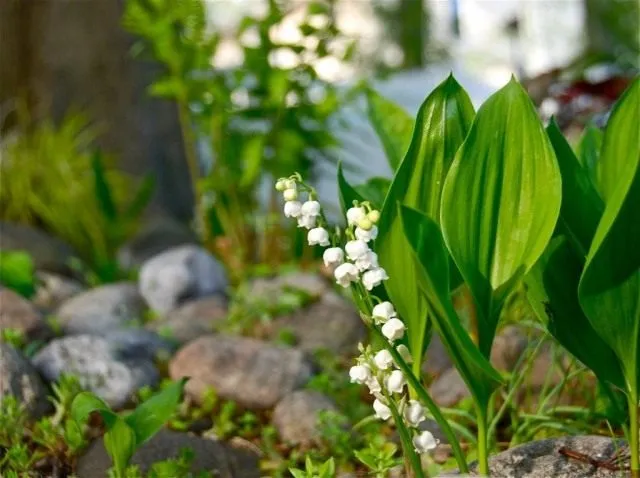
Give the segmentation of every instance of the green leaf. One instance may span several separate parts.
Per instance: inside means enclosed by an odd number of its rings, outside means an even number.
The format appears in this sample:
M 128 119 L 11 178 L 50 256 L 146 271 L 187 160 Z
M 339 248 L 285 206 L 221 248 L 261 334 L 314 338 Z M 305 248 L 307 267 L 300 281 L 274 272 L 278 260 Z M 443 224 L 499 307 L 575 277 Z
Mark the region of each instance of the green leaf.
M 637 394 L 640 380 L 640 246 L 640 167 L 640 147 L 638 126 L 640 122 L 640 84 L 637 80 L 614 108 L 614 113 L 605 132 L 601 175 L 603 190 L 606 195 L 606 207 L 593 239 L 579 287 L 580 302 L 594 329 L 615 352 L 622 364 L 628 392 Z M 610 158 L 613 151 L 621 153 L 621 158 Z
M 377 209 L 381 208 L 391 183 L 388 179 L 380 177 L 375 177 L 368 180 L 366 183 L 356 186 L 355 189 L 364 199 L 368 201 Z
M 599 336 L 583 312 L 578 299 L 578 286 L 584 260 L 573 248 L 565 237 L 560 237 L 553 240 L 534 268 L 539 269 L 543 296 L 536 298 L 529 296 L 529 300 L 541 300 L 544 312 L 548 318 L 547 328 L 553 337 L 582 363 L 593 371 L 601 381 L 610 383 L 619 388 L 625 386 L 620 364 L 614 352 Z
M 240 180 L 240 186 L 245 187 L 253 185 L 259 178 L 262 171 L 261 167 L 263 163 L 265 137 L 261 135 L 255 135 L 248 139 L 243 148 L 242 153 L 242 160 L 243 164 L 242 173 Z
M 141 182 L 132 201 L 128 206 L 123 216 L 129 221 L 138 219 L 144 211 L 152 199 L 156 186 L 155 178 L 151 175 L 146 175 Z
M 535 263 L 542 253 L 553 233 L 560 210 L 561 196 L 561 179 L 553 149 L 531 101 L 519 83 L 513 78 L 507 85 L 489 98 L 479 110 L 469 134 L 457 153 L 444 184 L 442 199 L 441 221 L 445 243 L 474 297 L 477 307 L 479 344 L 484 356 L 489 356 L 502 305 L 514 286 Z
M 17 292 L 24 297 L 29 298 L 35 293 L 35 267 L 32 257 L 26 252 L 18 250 L 0 250 L 0 283 L 9 288 Z
M 581 256 L 585 257 L 597 228 L 604 206 L 586 170 L 581 167 L 570 146 L 562 134 L 556 122 L 553 118 L 547 128 L 547 132 L 556 155 L 562 179 L 562 199 L 559 222 L 559 226 L 572 243 Z
M 101 399 L 91 392 L 81 392 L 76 396 L 72 402 L 70 410 L 71 412 L 71 417 L 79 424 L 85 424 L 89 416 L 92 413 L 96 411 L 111 411 L 110 407 Z
M 402 160 L 410 144 L 413 130 L 414 122 L 412 117 L 400 106 L 388 99 L 382 96 L 374 90 L 370 88 L 366 88 L 365 92 L 367 103 L 367 111 L 369 119 L 381 142 L 392 171 L 396 171 Z
M 605 203 L 608 203 L 611 197 L 617 189 L 622 174 L 628 171 L 628 157 L 635 158 L 640 155 L 640 129 L 638 121 L 640 114 L 640 77 L 636 79 L 617 101 L 612 111 L 604 133 L 601 155 L 596 170 L 598 190 Z
M 461 323 L 455 311 L 449 291 L 449 257 L 443 241 L 441 232 L 437 224 L 427 216 L 411 208 L 401 207 L 401 215 L 404 232 L 411 247 L 417 266 L 418 287 L 428 302 L 429 313 L 434 327 L 440 336 L 449 356 L 452 360 L 476 401 L 485 407 L 494 391 L 502 382 L 501 376 L 480 352 Z
M 596 171 L 602 147 L 603 134 L 602 130 L 589 123 L 585 128 L 576 148 L 578 159 L 581 165 L 588 173 L 589 177 L 595 185 L 596 183 Z
M 415 208 L 437 221 L 442 183 L 457 149 L 463 141 L 471 125 L 474 113 L 469 97 L 453 77 L 449 76 L 427 98 L 419 110 L 411 144 L 393 180 L 382 209 L 376 248 L 381 264 L 389 275 L 385 288 L 391 300 L 408 327 L 409 348 L 414 358 L 415 371 L 419 372 L 420 360 L 428 343 L 427 337 L 428 325 L 426 300 L 413 286 L 417 281 L 416 264 L 403 230 L 397 207 L 398 203 Z
M 129 427 L 123 419 L 111 412 L 100 412 L 104 419 L 108 414 L 110 422 L 108 429 L 103 438 L 105 449 L 112 459 L 113 467 L 117 477 L 125 477 L 124 472 L 128 465 L 130 460 L 136 449 L 136 439 L 134 431 Z
M 183 389 L 187 379 L 184 378 L 172 383 L 137 407 L 134 411 L 125 418 L 126 423 L 135 431 L 136 445 L 139 446 L 156 434 L 173 415 L 181 400 Z
M 338 162 L 337 179 L 340 198 L 340 203 L 344 214 L 346 215 L 346 211 L 353 206 L 354 201 L 361 202 L 365 201 L 365 199 L 357 190 L 348 183 L 344 176 L 342 162 Z
M 101 210 L 105 218 L 110 222 L 114 222 L 117 216 L 117 210 L 106 175 L 101 153 L 99 151 L 95 151 L 92 157 L 92 168 L 94 175 L 96 197 Z

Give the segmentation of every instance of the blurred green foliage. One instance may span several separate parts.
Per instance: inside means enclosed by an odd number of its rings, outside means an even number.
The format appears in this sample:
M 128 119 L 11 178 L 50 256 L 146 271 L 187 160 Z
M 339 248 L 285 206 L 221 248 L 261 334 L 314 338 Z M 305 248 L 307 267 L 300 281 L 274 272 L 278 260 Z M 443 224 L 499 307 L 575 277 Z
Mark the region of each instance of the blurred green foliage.
M 28 298 L 34 294 L 36 281 L 35 276 L 35 269 L 33 260 L 29 254 L 23 251 L 12 251 L 0 250 L 0 283 L 5 286 L 16 291 L 21 295 Z
M 316 0 L 305 6 L 287 9 L 274 0 L 268 0 L 266 13 L 260 17 L 245 16 L 236 29 L 225 33 L 239 42 L 241 66 L 214 70 L 212 61 L 227 38 L 207 27 L 205 3 L 201 0 L 127 0 L 123 22 L 126 29 L 142 38 L 134 48 L 135 54 L 145 54 L 164 65 L 166 73 L 148 88 L 151 95 L 174 100 L 178 106 L 192 181 L 197 184 L 196 199 L 199 231 L 203 239 L 217 249 L 234 271 L 243 270 L 247 264 L 258 261 L 277 262 L 281 251 L 291 249 L 283 238 L 279 215 L 271 214 L 279 207 L 275 195 L 268 198 L 259 197 L 261 185 L 295 170 L 307 175 L 311 172 L 312 162 L 332 160 L 329 148 L 337 143 L 329 130 L 329 120 L 342 101 L 335 87 L 321 80 L 314 67 L 317 61 L 333 57 L 340 61 L 350 61 L 354 53 L 354 43 L 347 39 L 336 26 L 333 10 L 333 0 Z M 297 28 L 299 37 L 295 42 L 280 40 L 278 33 L 285 23 L 300 12 L 299 8 L 305 9 Z M 207 165 L 198 154 L 203 144 L 213 162 Z
M 134 231 L 140 215 L 150 199 L 153 186 L 151 179 L 144 180 L 129 203 L 125 199 L 131 196 L 132 181 L 122 173 L 114 169 L 112 159 L 96 152 L 91 145 L 98 133 L 85 116 L 77 113 L 69 114 L 58 125 L 48 119 L 33 125 L 26 113 L 21 112 L 21 122 L 14 139 L 3 144 L 0 172 L 2 183 L 0 190 L 0 220 L 42 227 L 69 243 L 83 259 L 93 282 L 107 282 L 116 280 L 124 274 L 117 266 L 116 250 Z

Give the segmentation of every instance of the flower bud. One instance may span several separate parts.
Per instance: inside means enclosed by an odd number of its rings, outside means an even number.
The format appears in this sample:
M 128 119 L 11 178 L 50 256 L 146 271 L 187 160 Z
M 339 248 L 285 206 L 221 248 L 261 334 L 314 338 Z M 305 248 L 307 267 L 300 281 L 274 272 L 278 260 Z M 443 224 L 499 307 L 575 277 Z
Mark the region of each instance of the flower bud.
M 376 353 L 373 360 L 375 364 L 379 369 L 384 370 L 388 369 L 393 363 L 393 359 L 389 351 L 385 349 L 383 349 Z
M 285 178 L 284 181 L 285 189 L 297 189 L 297 184 L 295 179 L 287 178 Z
M 289 188 L 284 191 L 283 194 L 285 201 L 293 201 L 297 199 L 298 195 L 297 190 L 294 188 Z
M 400 344 L 396 349 L 404 361 L 408 364 L 412 363 L 413 361 L 411 354 L 407 346 L 403 344 Z
M 360 219 L 357 224 L 359 228 L 366 231 L 370 231 L 373 226 L 373 224 L 371 220 L 370 221 L 367 217 L 363 217 L 365 218 Z
M 405 420 L 409 426 L 413 427 L 417 427 L 421 422 L 425 420 L 425 411 L 423 406 L 416 400 L 410 400 L 403 413 Z
M 437 447 L 437 442 L 432 433 L 428 431 L 424 431 L 419 434 L 413 437 L 412 441 L 414 446 L 417 453 L 422 454 L 434 449 Z
M 392 304 L 388 300 L 380 303 L 373 307 L 372 314 L 373 319 L 377 323 L 383 323 L 387 321 L 391 318 L 396 317 L 396 312 Z
M 406 380 L 403 374 L 400 370 L 393 370 L 387 378 L 385 383 L 387 390 L 391 393 L 402 393 L 403 389 L 406 384 Z
M 351 367 L 349 372 L 350 380 L 353 383 L 363 384 L 370 380 L 372 376 L 370 368 L 366 365 L 358 365 Z
M 391 341 L 397 340 L 402 338 L 406 329 L 404 323 L 400 320 L 396 318 L 391 318 L 382 326 L 381 331 L 384 336 Z
M 388 420 L 392 415 L 390 408 L 379 400 L 380 399 L 375 399 L 373 403 L 373 407 L 376 415 L 379 419 L 384 420 Z
M 380 212 L 377 210 L 372 210 L 367 214 L 367 218 L 374 224 L 378 223 L 378 222 L 380 218 Z
M 286 188 L 285 178 L 281 178 L 279 179 L 278 179 L 275 185 L 275 189 L 280 192 L 283 192 Z

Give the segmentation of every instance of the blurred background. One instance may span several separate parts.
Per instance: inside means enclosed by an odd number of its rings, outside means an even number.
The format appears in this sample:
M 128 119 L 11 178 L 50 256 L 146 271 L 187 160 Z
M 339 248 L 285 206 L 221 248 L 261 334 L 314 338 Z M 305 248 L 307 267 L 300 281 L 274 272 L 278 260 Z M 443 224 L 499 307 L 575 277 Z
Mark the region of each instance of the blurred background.
M 283 226 L 272 186 L 274 179 L 298 171 L 312 180 L 330 210 L 337 207 L 335 175 L 338 161 L 344 161 L 347 178 L 356 185 L 376 177 L 386 181 L 393 175 L 370 118 L 363 92 L 371 88 L 413 116 L 428 93 L 452 71 L 477 106 L 514 75 L 525 84 L 545 121 L 553 114 L 571 138 L 597 141 L 611 105 L 638 70 L 640 10 L 636 0 L 202 0 L 36 1 L 3 0 L 0 6 L 0 126 L 0 210 L 2 249 L 33 248 L 37 261 L 47 260 L 29 228 L 55 236 L 76 252 L 77 262 L 60 264 L 99 283 L 120 279 L 153 254 L 182 242 L 199 241 L 220 256 L 238 279 L 257 263 L 273 265 L 303 257 L 300 236 Z

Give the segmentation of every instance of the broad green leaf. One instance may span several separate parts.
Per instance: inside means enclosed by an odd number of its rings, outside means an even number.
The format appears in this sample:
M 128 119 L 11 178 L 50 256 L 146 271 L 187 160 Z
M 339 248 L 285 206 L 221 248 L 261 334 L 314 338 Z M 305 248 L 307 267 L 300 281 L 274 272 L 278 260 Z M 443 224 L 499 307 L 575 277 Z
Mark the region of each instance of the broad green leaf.
M 70 410 L 72 418 L 79 424 L 85 424 L 90 414 L 96 411 L 111 411 L 110 407 L 101 399 L 91 392 L 81 392 L 73 399 Z
M 455 311 L 449 291 L 449 257 L 443 241 L 441 232 L 434 220 L 416 210 L 406 207 L 401 207 L 401 215 L 404 232 L 411 247 L 417 266 L 418 287 L 428 303 L 429 315 L 449 355 L 475 399 L 482 407 L 486 406 L 491 395 L 502 382 L 502 378 L 473 342 L 461 323 Z
M 514 79 L 488 99 L 479 110 L 469 134 L 457 153 L 445 181 L 442 196 L 441 224 L 446 245 L 473 295 L 477 305 L 479 345 L 484 355 L 489 355 L 502 305 L 514 286 L 535 263 L 544 250 L 553 233 L 560 210 L 561 196 L 561 182 L 559 170 L 552 147 L 530 99 L 519 83 Z
M 614 351 L 622 363 L 628 392 L 637 393 L 640 379 L 640 246 L 640 145 L 632 148 L 633 141 L 638 141 L 640 118 L 640 104 L 637 97 L 640 93 L 638 81 L 623 97 L 616 107 L 605 134 L 602 160 L 614 150 L 623 156 L 617 159 L 615 168 L 617 176 L 613 177 L 610 171 L 600 177 L 606 180 L 602 184 L 607 195 L 606 206 L 587 257 L 587 263 L 580 282 L 579 291 L 580 302 L 594 329 Z M 622 113 L 624 121 L 617 121 Z M 610 156 L 606 161 L 614 161 Z
M 552 241 L 534 268 L 539 270 L 540 285 L 544 293 L 543 297 L 534 298 L 529 294 L 529 301 L 541 301 L 544 312 L 548 319 L 547 328 L 557 341 L 586 366 L 592 370 L 601 381 L 610 383 L 619 388 L 625 385 L 619 361 L 612 349 L 602 340 L 594 329 L 581 308 L 578 298 L 578 286 L 584 260 L 573 248 L 565 237 L 558 237 Z
M 413 130 L 414 122 L 412 117 L 402 108 L 390 100 L 382 96 L 371 88 L 366 88 L 367 109 L 368 117 L 381 142 L 392 171 L 396 171 L 402 160 L 410 144 Z
M 354 202 L 363 202 L 365 199 L 359 192 L 346 181 L 343 171 L 342 162 L 338 163 L 337 179 L 341 205 L 344 215 L 348 209 L 352 207 Z
M 576 148 L 576 153 L 581 166 L 587 171 L 590 178 L 596 185 L 596 171 L 601 151 L 602 145 L 603 134 L 602 130 L 591 124 L 588 124 L 585 128 Z
M 408 327 L 409 348 L 414 357 L 422 357 L 428 342 L 426 333 L 428 326 L 426 301 L 416 287 L 417 279 L 416 264 L 402 227 L 397 205 L 402 204 L 417 209 L 437 222 L 442 184 L 448 169 L 458 148 L 462 143 L 472 123 L 474 112 L 468 94 L 450 75 L 427 98 L 419 110 L 411 144 L 393 180 L 383 206 L 376 243 L 376 250 L 381 264 L 387 271 L 389 278 L 385 283 L 385 288 L 392 302 Z M 419 372 L 420 360 L 415 359 L 415 368 Z
M 145 442 L 158 432 L 173 415 L 181 400 L 183 389 L 187 379 L 184 378 L 174 382 L 141 404 L 130 414 L 125 419 L 126 423 L 133 429 L 135 433 L 136 445 L 138 446 Z
M 384 203 L 384 199 L 388 192 L 391 183 L 388 179 L 380 177 L 375 177 L 370 179 L 365 183 L 355 187 L 356 191 L 366 200 L 370 202 L 375 209 L 380 209 Z
M 562 200 L 559 221 L 559 226 L 572 243 L 581 256 L 585 257 L 597 228 L 604 206 L 586 170 L 581 167 L 570 146 L 562 134 L 556 122 L 553 118 L 546 130 L 548 134 L 558 162 L 562 179 Z
M 103 438 L 105 448 L 107 452 L 111 457 L 116 475 L 124 477 L 124 472 L 128 465 L 130 460 L 136 449 L 136 438 L 134 432 L 121 417 L 110 412 L 110 424 Z M 104 419 L 107 412 L 101 412 Z
M 604 132 L 601 155 L 597 164 L 596 172 L 597 178 L 597 186 L 602 198 L 607 204 L 617 188 L 621 176 L 627 169 L 628 157 L 636 158 L 640 153 L 640 127 L 638 121 L 640 114 L 640 78 L 636 78 L 632 85 L 627 89 L 616 103 L 612 111 Z

